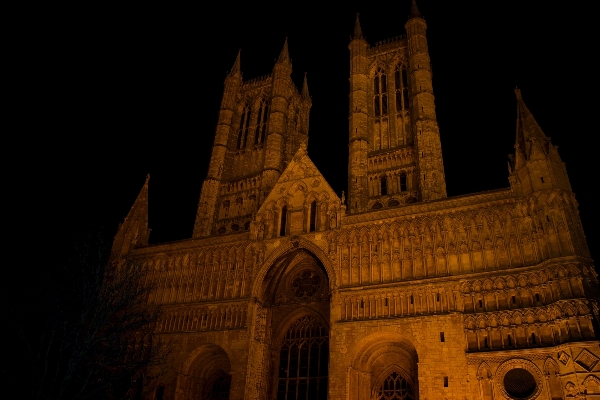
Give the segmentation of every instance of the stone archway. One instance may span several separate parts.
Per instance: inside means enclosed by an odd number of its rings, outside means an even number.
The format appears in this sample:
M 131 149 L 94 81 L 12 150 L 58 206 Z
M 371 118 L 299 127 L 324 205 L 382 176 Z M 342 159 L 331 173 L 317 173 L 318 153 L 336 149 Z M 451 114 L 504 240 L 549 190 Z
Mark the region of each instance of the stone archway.
M 222 400 L 228 400 L 231 381 L 231 363 L 228 355 L 223 348 L 214 344 L 210 344 L 199 347 L 188 359 L 183 365 L 178 377 L 176 395 L 176 400 L 195 400 L 199 399 Z
M 354 349 L 354 355 L 349 374 L 349 400 L 415 400 L 419 400 L 418 363 L 418 357 L 416 349 L 412 342 L 406 338 L 389 332 L 378 332 L 364 338 L 357 343 Z

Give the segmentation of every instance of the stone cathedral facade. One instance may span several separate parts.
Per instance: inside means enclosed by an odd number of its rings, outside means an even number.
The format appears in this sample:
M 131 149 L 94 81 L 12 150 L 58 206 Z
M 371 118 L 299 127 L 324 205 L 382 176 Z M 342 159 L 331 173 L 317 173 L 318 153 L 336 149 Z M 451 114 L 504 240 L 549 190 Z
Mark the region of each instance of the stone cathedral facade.
M 579 217 L 577 202 L 559 153 L 537 123 L 517 90 L 516 146 L 509 162 L 510 188 L 448 199 L 436 116 L 425 23 L 414 2 L 405 35 L 372 45 L 364 39 L 358 19 L 350 46 L 349 169 L 347 198 L 334 192 L 307 154 L 311 101 L 306 80 L 299 91 L 290 78 L 292 67 L 286 43 L 270 75 L 244 82 L 239 55 L 226 79 L 209 169 L 203 185 L 192 239 L 148 246 L 148 181 L 114 239 L 113 253 L 149 266 L 156 288 L 147 301 L 164 309 L 155 333 L 172 346 L 166 373 L 150 392 L 155 400 L 293 400 L 600 399 L 598 282 Z

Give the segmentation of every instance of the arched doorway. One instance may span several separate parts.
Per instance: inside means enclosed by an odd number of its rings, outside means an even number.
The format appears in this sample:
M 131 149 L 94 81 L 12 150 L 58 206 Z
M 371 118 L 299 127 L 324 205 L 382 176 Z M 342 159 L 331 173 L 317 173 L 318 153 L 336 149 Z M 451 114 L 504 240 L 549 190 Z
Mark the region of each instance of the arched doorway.
M 266 310 L 264 343 L 269 347 L 269 359 L 265 360 L 268 367 L 263 376 L 270 376 L 267 399 L 288 400 L 326 400 L 328 383 L 330 290 L 327 272 L 317 257 L 309 251 L 301 248 L 292 250 L 279 258 L 266 273 L 261 290 L 262 309 Z
M 199 399 L 214 400 L 229 400 L 230 395 L 231 377 L 231 363 L 228 355 L 222 347 L 214 344 L 202 346 L 196 350 L 188 364 L 184 366 L 178 378 L 176 400 L 195 400 Z

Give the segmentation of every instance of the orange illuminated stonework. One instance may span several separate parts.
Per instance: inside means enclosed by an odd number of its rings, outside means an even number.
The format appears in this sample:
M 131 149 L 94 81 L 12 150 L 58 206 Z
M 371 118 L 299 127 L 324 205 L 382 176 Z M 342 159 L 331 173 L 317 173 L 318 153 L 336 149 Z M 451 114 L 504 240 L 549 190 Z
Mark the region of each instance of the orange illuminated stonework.
M 151 391 L 151 399 L 310 400 L 558 399 L 600 398 L 600 350 L 598 344 L 598 283 L 565 167 L 556 148 L 537 123 L 517 90 L 517 133 L 515 151 L 510 160 L 510 188 L 455 198 L 447 198 L 439 132 L 435 110 L 425 23 L 413 3 L 412 15 L 406 24 L 406 35 L 372 46 L 363 37 L 358 19 L 350 46 L 349 193 L 336 194 L 306 153 L 311 100 L 306 82 L 299 91 L 290 78 L 292 67 L 286 42 L 270 76 L 243 82 L 239 56 L 227 77 L 208 175 L 203 185 L 192 239 L 148 246 L 147 182 L 115 238 L 114 251 L 150 266 L 156 289 L 148 300 L 165 310 L 155 332 L 173 346 L 166 373 Z

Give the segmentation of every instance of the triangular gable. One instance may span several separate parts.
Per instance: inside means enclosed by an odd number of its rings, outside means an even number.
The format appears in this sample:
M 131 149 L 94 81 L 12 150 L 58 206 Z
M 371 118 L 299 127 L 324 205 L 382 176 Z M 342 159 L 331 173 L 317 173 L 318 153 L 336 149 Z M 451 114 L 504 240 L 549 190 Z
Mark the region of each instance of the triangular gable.
M 275 218 L 275 214 L 279 214 L 283 206 L 286 206 L 290 217 L 290 233 L 298 234 L 306 230 L 306 219 L 305 212 L 315 200 L 319 207 L 320 222 L 321 226 L 328 226 L 332 224 L 330 218 L 338 219 L 341 206 L 341 200 L 328 183 L 307 154 L 305 146 L 301 146 L 297 153 L 289 163 L 258 211 L 256 217 L 257 221 Z

